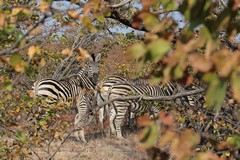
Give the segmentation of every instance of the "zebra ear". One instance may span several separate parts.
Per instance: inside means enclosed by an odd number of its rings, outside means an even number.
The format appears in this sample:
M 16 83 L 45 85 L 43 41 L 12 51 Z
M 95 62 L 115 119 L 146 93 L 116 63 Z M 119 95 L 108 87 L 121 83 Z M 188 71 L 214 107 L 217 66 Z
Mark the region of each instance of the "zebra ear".
M 101 57 L 101 53 L 97 53 L 99 54 L 95 57 L 95 61 L 98 62 L 100 61 Z
M 94 55 L 95 54 L 90 54 L 90 56 L 86 59 L 87 63 L 89 61 L 93 61 L 94 57 L 93 59 Z

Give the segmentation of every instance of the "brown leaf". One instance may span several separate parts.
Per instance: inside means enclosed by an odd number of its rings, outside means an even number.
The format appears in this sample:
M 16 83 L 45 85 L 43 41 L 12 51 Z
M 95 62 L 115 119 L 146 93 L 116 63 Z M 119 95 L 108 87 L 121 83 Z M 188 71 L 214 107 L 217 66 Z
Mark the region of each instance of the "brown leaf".
M 229 51 L 227 49 L 223 49 L 225 50 L 222 50 L 213 54 L 211 58 L 214 63 L 215 67 L 216 65 L 217 71 L 218 71 L 220 76 L 225 77 L 227 77 L 232 71 L 235 65 L 236 67 L 237 63 L 237 60 L 233 54 Z
M 64 49 L 63 49 L 61 53 L 64 55 L 68 56 L 72 56 L 73 53 L 72 52 L 70 48 L 66 48 Z
M 217 146 L 217 150 L 221 151 L 226 149 L 230 146 L 229 142 L 223 141 L 224 142 L 220 142 Z
M 27 92 L 29 96 L 29 97 L 34 98 L 35 96 L 34 91 L 32 90 L 27 90 Z
M 7 21 L 6 20 L 7 16 L 3 13 L 0 13 L 0 30 L 1 30 L 7 26 Z
M 144 116 L 137 119 L 137 124 L 139 127 L 143 127 L 144 125 L 144 127 L 149 126 L 153 123 L 152 122 L 148 116 Z
M 158 144 L 161 146 L 163 146 L 167 145 L 173 141 L 177 136 L 175 132 L 171 131 L 167 131 L 164 135 L 163 133 L 163 137 L 162 135 L 161 137 Z
M 200 140 L 200 136 L 192 131 L 193 130 L 186 130 L 184 131 L 183 131 L 179 138 L 175 138 L 172 143 L 171 146 L 171 153 L 176 156 L 177 159 L 189 159 L 192 154 L 195 145 L 199 144 Z
M 165 125 L 169 126 L 173 126 L 174 124 L 174 120 L 171 115 L 166 112 L 160 112 L 159 115 L 160 122 Z
M 143 4 L 144 9 L 149 9 L 154 3 L 154 1 L 152 0 L 141 0 L 142 6 Z
M 209 151 L 205 152 L 202 152 L 197 154 L 197 156 L 199 159 L 200 160 L 223 160 L 223 159 L 219 157 L 215 154 Z
M 188 59 L 190 63 L 195 71 L 206 72 L 210 71 L 213 65 L 211 61 L 207 59 L 204 55 L 196 54 L 191 54 L 193 55 L 189 55 Z
M 79 13 L 77 11 L 73 10 L 69 10 L 68 13 L 69 16 L 74 19 L 78 19 L 79 17 Z
M 87 3 L 87 5 L 86 3 L 83 9 L 83 15 L 86 16 L 89 14 L 92 9 L 92 7 L 91 3 Z

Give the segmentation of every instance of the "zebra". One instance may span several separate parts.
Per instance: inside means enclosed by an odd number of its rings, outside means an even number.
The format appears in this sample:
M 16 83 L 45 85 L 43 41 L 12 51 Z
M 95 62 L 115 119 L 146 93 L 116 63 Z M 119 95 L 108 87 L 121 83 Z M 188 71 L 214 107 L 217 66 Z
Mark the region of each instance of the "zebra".
M 116 134 L 117 134 L 117 138 L 122 139 L 123 139 L 121 128 L 121 126 L 127 110 L 130 108 L 132 112 L 137 113 L 141 111 L 145 111 L 149 110 L 152 114 L 154 116 L 158 116 L 159 110 L 154 106 L 143 105 L 143 101 L 139 100 L 127 100 L 123 101 L 119 100 L 117 101 L 113 101 L 110 106 L 110 114 L 109 112 L 110 120 L 110 125 L 111 133 Z M 120 83 L 122 84 L 117 84 L 113 85 L 109 93 L 108 98 L 108 99 L 112 99 L 127 96 L 131 94 L 143 95 L 152 96 L 169 96 L 174 94 L 177 93 L 176 86 L 176 84 L 172 83 L 168 83 L 165 85 L 156 85 L 158 86 L 150 85 L 136 85 L 128 83 Z
M 112 87 L 116 84 L 127 83 L 135 85 L 150 85 L 150 83 L 148 79 L 139 78 L 133 79 L 131 79 L 115 75 L 111 75 L 105 80 L 97 84 L 95 95 L 96 99 L 98 105 L 108 100 L 109 93 Z M 188 97 L 183 97 L 175 100 L 176 105 L 195 106 L 195 102 L 193 100 L 192 96 L 186 96 Z M 167 92 L 163 95 L 171 95 L 170 92 L 172 92 L 175 90 L 177 90 L 177 92 L 185 92 L 185 89 L 182 87 L 177 83 L 169 82 L 167 84 L 169 91 L 168 90 L 164 91 Z M 99 110 L 99 120 L 102 125 L 101 127 L 103 128 L 103 122 L 108 116 L 109 115 L 108 110 L 109 106 L 107 105 L 106 105 Z M 127 114 L 129 115 L 129 116 L 127 120 L 129 121 L 135 117 L 135 116 L 132 112 Z M 163 84 L 159 83 L 159 85 L 165 86 Z
M 92 84 L 89 86 L 89 83 L 93 83 L 96 84 L 98 78 L 99 72 L 99 62 L 101 58 L 101 54 L 100 53 L 95 57 L 93 53 L 91 56 L 86 59 L 85 64 L 85 69 L 81 69 L 78 73 L 67 78 L 60 80 L 58 80 L 50 78 L 41 79 L 40 81 L 36 81 L 32 87 L 34 91 L 35 96 L 41 96 L 53 99 L 51 100 L 47 100 L 48 104 L 52 104 L 55 103 L 61 99 L 66 102 L 68 98 L 73 98 L 75 101 L 75 99 L 79 93 L 82 88 L 87 87 L 92 87 Z M 86 79 L 81 77 L 83 77 L 83 75 L 85 75 L 84 77 L 88 76 L 88 77 L 92 80 L 87 82 L 82 82 Z
M 147 80 L 143 79 L 132 79 L 120 76 L 115 75 L 111 75 L 105 80 L 97 84 L 95 95 L 97 103 L 97 105 L 98 105 L 103 102 L 108 100 L 108 95 L 111 88 L 116 84 L 126 83 L 137 84 L 149 84 Z M 105 107 L 100 108 L 99 113 L 99 118 L 100 124 L 102 124 L 101 128 L 103 129 L 103 123 L 104 119 L 108 117 L 108 105 L 104 106 Z
M 88 125 L 92 120 L 93 118 L 91 114 L 90 113 L 95 110 L 94 109 L 92 105 L 92 101 L 96 98 L 94 93 L 90 91 L 82 90 L 77 99 L 76 105 L 78 109 L 78 112 L 76 116 L 75 115 L 74 124 L 75 128 L 74 135 L 78 141 L 79 140 L 81 139 L 84 143 L 88 142 L 85 140 L 84 131 L 84 127 Z M 113 84 L 128 81 L 130 82 L 131 81 L 133 82 L 134 80 L 127 79 L 119 76 L 112 76 L 108 78 L 108 83 L 104 86 L 110 88 Z M 101 132 L 103 135 L 103 114 L 105 111 L 104 109 L 100 109 L 100 113 L 98 118 L 101 125 Z M 139 81 L 135 83 L 145 83 L 143 82 Z
M 74 129 L 73 133 L 77 139 L 77 140 L 81 140 L 79 138 L 79 134 L 80 132 L 80 137 L 83 142 L 86 143 L 87 141 L 85 140 L 84 133 L 84 127 L 86 126 L 92 121 L 93 117 L 92 115 L 86 115 L 90 112 L 92 112 L 88 110 L 91 109 L 90 104 L 93 97 L 96 84 L 87 76 L 85 75 L 83 70 L 80 70 L 79 73 L 70 77 L 70 80 L 58 81 L 50 79 L 45 79 L 39 82 L 38 85 L 39 85 L 38 90 L 38 94 L 42 96 L 48 96 L 52 97 L 56 101 L 60 99 L 60 98 L 64 100 L 65 100 L 70 97 L 76 97 L 76 104 L 78 111 L 78 112 L 75 117 L 74 124 Z
M 91 90 L 89 91 L 85 90 L 81 90 L 81 92 L 78 97 L 76 105 L 77 105 L 78 112 L 75 117 L 74 122 L 74 132 L 73 134 L 78 141 L 80 141 L 80 138 L 84 143 L 88 143 L 87 142 L 85 138 L 84 131 L 84 127 L 88 126 L 90 124 L 94 117 L 94 113 L 90 113 L 94 110 L 93 109 L 91 105 L 91 101 L 93 100 L 94 96 L 93 91 Z

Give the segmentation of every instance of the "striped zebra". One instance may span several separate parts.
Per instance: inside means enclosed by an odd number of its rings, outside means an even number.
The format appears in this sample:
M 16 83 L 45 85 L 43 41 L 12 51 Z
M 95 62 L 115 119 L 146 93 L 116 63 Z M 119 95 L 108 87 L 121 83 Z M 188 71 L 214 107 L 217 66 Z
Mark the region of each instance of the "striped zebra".
M 81 92 L 78 97 L 76 101 L 77 101 L 76 105 L 78 110 L 78 112 L 75 117 L 74 122 L 74 130 L 75 128 L 73 135 L 74 135 L 76 139 L 80 141 L 80 138 L 84 143 L 88 143 L 87 142 L 85 138 L 84 131 L 84 127 L 88 126 L 90 124 L 94 117 L 93 115 L 95 114 L 91 113 L 93 110 L 91 103 L 94 97 L 94 92 L 91 90 L 81 90 Z
M 75 129 L 74 133 L 73 133 L 77 140 L 81 140 L 80 139 L 85 143 L 87 142 L 84 135 L 84 127 L 85 127 L 93 120 L 93 116 L 90 114 L 94 109 L 92 105 L 92 101 L 96 98 L 93 92 L 84 90 L 82 90 L 77 99 L 76 105 L 78 109 L 78 112 L 76 116 L 74 121 Z M 116 83 L 120 83 L 128 81 L 134 82 L 134 80 L 127 79 L 119 76 L 111 76 L 110 78 L 109 76 L 107 83 L 104 84 L 104 89 L 108 89 L 111 88 L 112 85 Z M 100 110 L 99 119 L 101 126 L 101 132 L 103 135 L 103 118 L 104 118 L 103 114 L 104 114 L 106 108 Z M 145 83 L 144 81 L 136 80 L 136 83 Z
M 141 78 L 131 79 L 119 76 L 113 75 L 112 75 L 105 80 L 99 83 L 98 82 L 96 95 L 97 103 L 98 105 L 109 99 L 109 93 L 112 87 L 117 84 L 128 83 L 134 85 L 148 85 L 150 84 L 147 79 L 139 79 Z M 180 84 L 169 82 L 166 86 L 165 84 L 166 89 L 165 92 L 167 92 L 162 94 L 165 95 L 171 95 L 171 93 L 176 92 L 185 92 L 184 88 L 179 85 Z M 192 96 L 186 96 L 188 97 L 183 97 L 175 100 L 175 103 L 178 105 L 191 106 L 195 106 L 195 104 Z M 99 120 L 102 125 L 105 118 L 107 118 L 109 114 L 108 111 L 109 106 L 107 105 L 100 109 Z M 134 117 L 135 115 L 132 113 L 128 113 L 129 117 L 128 117 L 127 121 L 130 121 L 131 118 L 130 117 Z M 164 86 L 163 84 L 159 84 L 159 85 Z
M 159 110 L 154 106 L 145 105 L 143 100 L 127 100 L 123 101 L 119 100 L 117 101 L 113 101 L 110 106 L 110 123 L 111 133 L 116 134 L 117 134 L 117 138 L 121 139 L 123 138 L 121 128 L 122 123 L 128 109 L 129 107 L 131 110 L 131 112 L 136 113 L 144 111 L 150 111 L 153 116 L 158 116 Z M 117 84 L 113 85 L 109 93 L 109 95 L 108 99 L 112 99 L 116 98 L 123 97 L 134 94 L 135 95 L 157 96 L 169 96 L 174 94 L 177 93 L 176 87 L 174 83 L 169 83 L 165 85 L 156 85 L 158 86 L 150 85 L 136 85 L 128 83 L 120 83 L 122 84 Z
M 111 75 L 113 76 L 110 76 L 105 80 L 99 83 L 98 84 L 97 86 L 98 90 L 95 94 L 95 96 L 97 100 L 97 104 L 103 103 L 103 102 L 108 100 L 109 91 L 110 91 L 112 87 L 116 84 L 126 83 L 135 84 L 149 84 L 147 80 L 143 79 L 131 79 L 115 75 Z M 108 117 L 109 113 L 108 112 L 108 105 L 107 105 L 103 107 L 99 110 L 99 120 L 102 125 L 101 127 L 103 130 L 103 123 L 104 119 Z
M 87 88 L 92 87 L 93 84 L 95 87 L 95 82 L 97 81 L 99 72 L 99 62 L 101 58 L 101 54 L 100 53 L 95 57 L 92 53 L 92 56 L 86 59 L 85 64 L 85 69 L 80 70 L 78 74 L 70 76 L 70 77 L 60 80 L 58 80 L 50 78 L 46 78 L 35 82 L 33 88 L 36 97 L 37 96 L 41 96 L 46 97 L 51 99 L 50 101 L 48 98 L 47 102 L 50 104 L 55 103 L 61 99 L 64 101 L 67 101 L 67 99 L 71 98 L 75 99 L 79 93 L 82 88 Z M 84 77 L 88 77 L 92 80 L 91 81 L 87 80 L 89 82 L 84 82 L 86 78 Z

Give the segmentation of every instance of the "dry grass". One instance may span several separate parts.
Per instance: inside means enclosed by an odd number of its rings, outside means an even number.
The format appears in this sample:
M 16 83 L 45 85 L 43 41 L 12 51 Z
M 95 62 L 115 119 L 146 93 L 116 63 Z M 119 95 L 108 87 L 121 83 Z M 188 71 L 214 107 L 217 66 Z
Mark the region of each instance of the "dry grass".
M 138 147 L 137 133 L 131 133 L 125 137 L 128 139 L 122 141 L 114 139 L 116 138 L 103 137 L 98 132 L 92 133 L 87 133 L 86 138 L 88 141 L 87 145 L 81 142 L 77 141 L 74 137 L 70 136 L 63 144 L 61 148 L 54 157 L 54 159 L 59 160 L 104 160 L 102 159 L 111 160 L 136 160 L 147 159 L 147 156 L 144 150 Z M 47 146 L 42 146 L 44 147 L 34 148 L 34 150 L 38 155 L 42 159 L 49 159 L 49 154 L 44 151 L 43 148 L 47 150 Z M 50 146 L 50 154 L 53 154 L 61 143 L 61 140 L 55 139 Z M 38 159 L 38 157 L 34 154 L 27 159 Z

